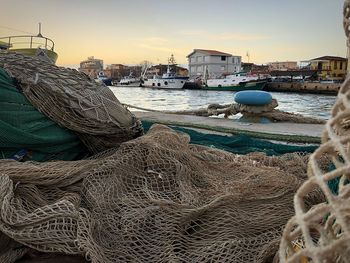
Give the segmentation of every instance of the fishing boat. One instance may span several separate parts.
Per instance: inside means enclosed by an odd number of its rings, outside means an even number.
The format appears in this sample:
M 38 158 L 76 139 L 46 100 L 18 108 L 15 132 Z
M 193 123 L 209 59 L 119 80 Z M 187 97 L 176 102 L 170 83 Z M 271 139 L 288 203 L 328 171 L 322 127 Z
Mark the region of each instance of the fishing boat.
M 171 70 L 171 66 L 175 68 L 176 64 L 173 54 L 168 60 L 167 72 L 160 76 L 157 74 L 155 74 L 151 77 L 150 78 L 146 76 L 147 71 L 149 67 L 146 67 L 141 77 L 141 86 L 144 87 L 152 88 L 167 89 L 183 89 L 184 86 L 189 77 L 180 76 Z
M 58 56 L 54 49 L 54 45 L 55 47 L 54 41 L 46 37 L 41 34 L 41 23 L 39 23 L 39 31 L 38 35 L 22 35 L 14 36 L 0 37 L 0 50 L 7 50 L 12 52 L 16 52 L 25 55 L 32 56 L 36 56 L 41 58 L 54 64 L 56 63 Z
M 183 88 L 188 77 L 177 76 L 176 74 L 171 72 L 169 66 L 167 72 L 162 75 L 163 76 L 155 75 L 154 74 L 153 78 L 143 78 L 141 82 L 141 86 L 146 87 L 152 88 L 173 89 L 181 89 Z
M 239 73 L 231 74 L 226 76 L 223 78 L 207 79 L 203 88 L 203 89 L 208 90 L 216 90 L 231 91 L 254 90 L 262 90 L 268 81 L 265 79 L 261 79 L 257 76 L 253 76 L 249 75 L 246 73 L 241 72 Z
M 110 86 L 112 85 L 112 80 L 105 75 L 103 71 L 100 71 L 97 75 L 96 79 L 94 80 L 97 82 L 105 84 L 105 85 Z
M 118 85 L 123 86 L 139 86 L 140 84 L 140 78 L 137 78 L 133 76 L 132 72 L 129 72 L 131 73 L 127 76 L 125 76 L 119 81 Z

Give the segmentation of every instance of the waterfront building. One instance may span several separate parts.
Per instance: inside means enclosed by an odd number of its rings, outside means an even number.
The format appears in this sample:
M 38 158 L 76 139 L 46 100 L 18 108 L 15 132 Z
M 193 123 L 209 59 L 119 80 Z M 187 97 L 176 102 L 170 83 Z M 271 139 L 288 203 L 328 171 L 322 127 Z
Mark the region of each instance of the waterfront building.
M 313 70 L 318 70 L 319 79 L 344 80 L 346 75 L 347 69 L 347 58 L 340 57 L 334 56 L 322 56 L 324 57 L 320 57 L 310 60 L 310 68 Z
M 200 49 L 194 49 L 192 53 L 187 56 L 189 65 L 189 74 L 191 78 L 201 76 L 208 74 L 211 78 L 219 77 L 223 75 L 241 71 L 241 56 L 235 56 L 231 54 L 222 52 L 221 51 Z
M 155 65 L 150 67 L 147 71 L 147 75 L 158 75 L 160 76 L 167 72 L 168 65 L 160 64 L 159 65 Z M 188 76 L 188 69 L 177 65 L 173 66 L 170 66 L 172 72 L 176 73 L 176 75 L 185 77 Z
M 269 74 L 270 70 L 268 65 L 259 65 L 252 63 L 248 63 L 242 62 L 241 67 L 243 72 L 248 72 L 254 74 Z
M 90 56 L 92 57 L 88 57 L 88 59 L 84 61 L 80 62 L 80 66 L 78 70 L 86 74 L 90 77 L 93 78 L 97 78 L 98 73 L 102 71 L 103 71 L 103 60 L 94 58 L 94 56 Z
M 141 76 L 142 67 L 140 65 L 136 66 L 129 66 L 121 64 L 110 64 L 112 65 L 107 65 L 105 70 L 104 71 L 105 75 L 109 78 L 113 80 L 120 80 L 124 77 L 127 76 L 131 76 L 136 77 L 136 78 Z
M 269 69 L 270 71 L 279 70 L 283 71 L 284 70 L 294 70 L 298 69 L 298 63 L 295 61 L 284 61 L 280 62 L 272 62 L 268 63 Z

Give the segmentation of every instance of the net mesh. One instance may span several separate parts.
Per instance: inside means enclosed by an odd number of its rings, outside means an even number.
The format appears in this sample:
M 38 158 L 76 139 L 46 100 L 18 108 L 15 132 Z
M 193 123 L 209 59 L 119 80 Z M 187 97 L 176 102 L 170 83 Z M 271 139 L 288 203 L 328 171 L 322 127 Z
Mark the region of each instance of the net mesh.
M 300 188 L 297 192 L 294 198 L 295 214 L 291 219 L 286 226 L 280 246 L 280 262 L 300 262 L 303 260 L 313 262 L 349 262 L 350 254 L 350 186 L 349 182 L 350 172 L 350 154 L 349 150 L 350 142 L 350 79 L 348 78 L 344 83 L 339 91 L 337 100 L 333 108 L 331 120 L 327 121 L 322 139 L 323 143 L 319 149 L 311 156 L 309 163 L 308 179 Z M 305 205 L 305 198 L 310 192 L 310 191 L 321 191 L 327 200 L 309 207 Z M 344 27 L 349 44 L 350 6 L 350 1 L 346 0 L 344 6 Z M 325 167 L 321 161 L 325 158 L 331 161 L 332 166 Z

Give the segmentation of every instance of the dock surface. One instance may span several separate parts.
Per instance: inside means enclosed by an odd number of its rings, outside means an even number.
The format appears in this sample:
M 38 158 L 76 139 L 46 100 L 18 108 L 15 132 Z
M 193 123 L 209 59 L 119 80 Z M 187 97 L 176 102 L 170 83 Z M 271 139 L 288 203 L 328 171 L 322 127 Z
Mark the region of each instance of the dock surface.
M 146 121 L 168 125 L 182 126 L 183 127 L 204 129 L 204 130 L 234 134 L 243 134 L 258 138 L 284 141 L 302 143 L 320 143 L 321 139 L 320 138 L 325 125 L 321 124 L 306 124 L 281 122 L 277 123 L 254 123 L 240 122 L 236 120 L 219 118 L 195 116 L 191 115 L 183 115 L 155 112 L 149 112 L 133 111 L 133 114 L 140 119 Z

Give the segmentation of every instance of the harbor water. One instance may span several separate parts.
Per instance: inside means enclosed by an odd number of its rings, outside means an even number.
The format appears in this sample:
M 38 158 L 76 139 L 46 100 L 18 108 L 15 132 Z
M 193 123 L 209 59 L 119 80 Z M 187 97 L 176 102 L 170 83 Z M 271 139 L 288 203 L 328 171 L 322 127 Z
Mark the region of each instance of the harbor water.
M 110 88 L 114 93 L 121 103 L 132 105 L 144 108 L 163 111 L 164 110 L 168 111 L 191 110 L 206 107 L 210 104 L 216 103 L 221 104 L 229 104 L 234 102 L 234 96 L 235 92 L 221 91 L 193 90 L 169 90 L 155 89 L 136 87 L 115 87 L 111 86 Z M 325 119 L 329 119 L 331 115 L 331 110 L 336 99 L 336 96 L 328 95 L 306 94 L 279 92 L 271 92 L 273 98 L 277 99 L 279 105 L 277 109 L 288 112 L 300 114 L 304 116 Z

